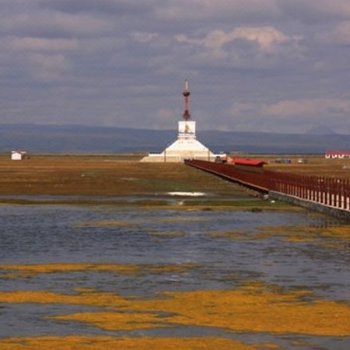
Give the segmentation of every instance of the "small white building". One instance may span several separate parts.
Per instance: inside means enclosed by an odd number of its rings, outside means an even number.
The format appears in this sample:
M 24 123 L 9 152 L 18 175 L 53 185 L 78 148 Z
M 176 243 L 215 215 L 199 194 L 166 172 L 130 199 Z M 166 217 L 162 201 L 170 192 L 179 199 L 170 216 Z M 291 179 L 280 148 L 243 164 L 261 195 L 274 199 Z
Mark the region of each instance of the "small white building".
M 27 153 L 24 151 L 12 151 L 11 154 L 11 160 L 22 160 L 26 157 Z

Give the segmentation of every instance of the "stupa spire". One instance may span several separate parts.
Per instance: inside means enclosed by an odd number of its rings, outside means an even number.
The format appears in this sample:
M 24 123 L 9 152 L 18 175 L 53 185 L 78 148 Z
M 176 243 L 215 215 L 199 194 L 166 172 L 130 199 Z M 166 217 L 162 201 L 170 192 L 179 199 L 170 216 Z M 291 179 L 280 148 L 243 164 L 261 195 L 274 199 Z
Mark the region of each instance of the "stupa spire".
M 189 95 L 190 97 L 189 85 L 188 80 L 185 80 L 184 89 L 182 95 L 183 93 L 184 99 L 184 107 L 183 118 L 186 122 L 187 121 L 190 119 L 191 115 L 189 111 Z

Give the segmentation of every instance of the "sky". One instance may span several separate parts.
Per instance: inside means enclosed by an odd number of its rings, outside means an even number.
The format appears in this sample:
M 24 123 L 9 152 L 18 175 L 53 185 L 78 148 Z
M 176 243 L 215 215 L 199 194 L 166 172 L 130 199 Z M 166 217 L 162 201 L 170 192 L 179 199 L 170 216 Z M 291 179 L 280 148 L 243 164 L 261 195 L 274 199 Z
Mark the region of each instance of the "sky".
M 210 130 L 293 133 L 303 133 L 319 128 L 350 135 L 350 0 L 94 0 L 0 0 L 0 124 L 30 123 L 59 125 L 68 124 L 156 129 L 175 129 L 183 111 L 182 91 L 185 79 L 189 80 L 191 95 L 190 108 L 192 119 L 197 121 L 197 129 Z

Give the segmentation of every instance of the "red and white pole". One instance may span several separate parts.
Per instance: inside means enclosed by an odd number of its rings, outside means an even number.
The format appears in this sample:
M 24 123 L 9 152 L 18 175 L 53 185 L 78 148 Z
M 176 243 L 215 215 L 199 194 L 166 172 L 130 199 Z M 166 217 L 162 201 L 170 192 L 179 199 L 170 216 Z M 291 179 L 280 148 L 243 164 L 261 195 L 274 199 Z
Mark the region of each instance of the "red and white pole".
M 184 110 L 183 117 L 185 121 L 189 120 L 191 116 L 189 110 L 189 99 L 190 93 L 189 89 L 188 80 L 185 80 L 185 84 L 183 93 L 184 99 Z

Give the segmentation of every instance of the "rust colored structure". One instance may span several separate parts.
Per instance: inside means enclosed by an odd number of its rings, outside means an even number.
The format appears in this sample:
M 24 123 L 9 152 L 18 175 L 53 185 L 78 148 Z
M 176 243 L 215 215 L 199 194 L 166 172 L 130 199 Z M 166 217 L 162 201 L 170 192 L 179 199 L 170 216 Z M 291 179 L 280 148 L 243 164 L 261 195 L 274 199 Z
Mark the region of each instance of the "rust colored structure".
M 237 158 L 236 158 L 232 160 L 232 162 L 237 169 L 239 169 L 243 170 L 257 173 L 258 172 L 262 172 L 264 171 L 263 166 L 267 163 L 263 161 L 255 159 Z
M 272 171 L 264 171 L 260 173 L 253 173 L 239 169 L 229 164 L 216 163 L 197 160 L 187 160 L 186 164 L 248 187 L 264 193 L 275 192 L 303 200 L 313 202 L 321 205 L 343 210 L 350 211 L 350 180 L 339 178 L 331 178 L 316 176 L 310 176 Z

